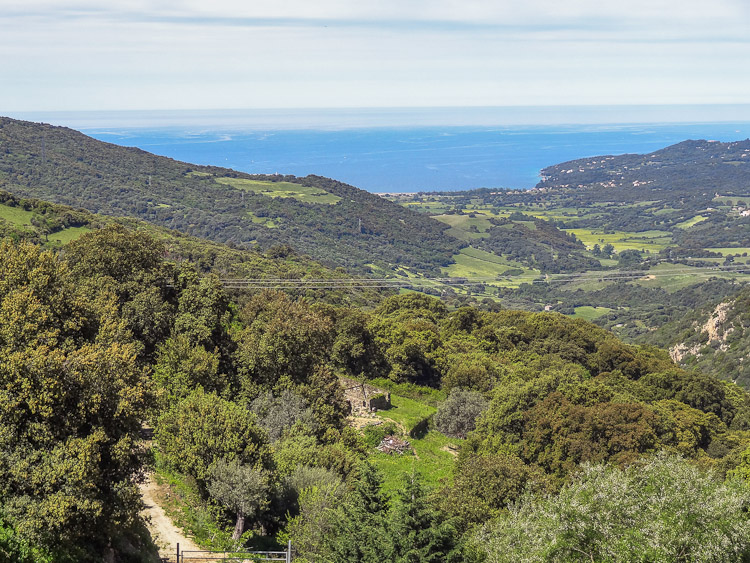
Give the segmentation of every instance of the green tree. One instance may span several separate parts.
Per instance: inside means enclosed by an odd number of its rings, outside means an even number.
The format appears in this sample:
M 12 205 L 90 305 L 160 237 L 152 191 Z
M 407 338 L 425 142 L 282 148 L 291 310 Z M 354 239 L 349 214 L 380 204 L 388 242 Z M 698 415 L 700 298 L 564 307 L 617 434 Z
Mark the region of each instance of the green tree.
M 171 406 L 199 387 L 208 392 L 216 392 L 221 394 L 227 391 L 229 387 L 226 376 L 219 376 L 219 359 L 218 354 L 207 351 L 202 345 L 193 343 L 189 338 L 182 334 L 177 334 L 166 341 L 158 348 L 153 379 L 162 394 L 162 403 L 163 407 Z
M 173 406 L 159 418 L 155 434 L 160 450 L 167 462 L 177 469 L 194 477 L 205 483 L 210 475 L 211 467 L 220 460 L 231 461 L 237 459 L 241 464 L 260 469 L 269 465 L 270 457 L 265 431 L 258 425 L 256 416 L 240 405 L 223 399 L 212 393 L 205 393 L 200 387 Z
M 453 481 L 451 485 L 442 490 L 439 496 L 439 504 L 444 512 L 455 517 L 460 531 L 464 532 L 472 526 L 497 517 L 528 490 L 541 491 L 547 490 L 544 473 L 538 468 L 523 463 L 518 457 L 506 454 L 486 455 L 468 454 L 458 459 L 453 471 Z
M 292 300 L 281 292 L 262 292 L 251 299 L 240 314 L 245 326 L 236 332 L 235 336 L 238 346 L 236 356 L 243 394 L 249 399 L 255 398 L 263 386 L 269 388 L 305 383 L 320 365 L 328 360 L 333 334 L 331 320 L 310 308 L 306 303 Z
M 117 528 L 136 520 L 139 503 L 135 483 L 139 475 L 143 455 L 139 438 L 141 421 L 151 400 L 148 382 L 136 359 L 136 346 L 118 313 L 116 296 L 104 289 L 98 291 L 76 283 L 66 265 L 52 254 L 27 244 L 16 245 L 6 242 L 0 243 L 0 497 L 3 514 L 22 538 L 60 553 L 73 553 L 81 561 L 96 559 Z
M 584 465 L 580 474 L 556 496 L 526 496 L 520 504 L 512 506 L 509 511 L 477 532 L 473 540 L 475 548 L 486 557 L 487 563 L 514 562 L 658 561 L 727 563 L 747 560 L 750 555 L 750 489 L 740 480 L 723 481 L 716 473 L 705 472 L 678 457 L 659 455 L 623 470 L 601 465 Z
M 210 468 L 207 488 L 210 495 L 224 506 L 236 514 L 236 523 L 232 537 L 233 541 L 239 540 L 245 528 L 246 519 L 252 521 L 257 518 L 268 503 L 268 489 L 267 476 L 262 471 L 247 465 L 242 465 L 237 458 L 230 461 L 219 459 Z
M 393 539 L 386 527 L 388 503 L 381 490 L 382 482 L 374 468 L 368 463 L 361 463 L 357 469 L 357 477 L 352 490 L 338 510 L 328 535 L 323 542 L 325 559 L 333 563 L 375 563 L 386 560 L 392 560 L 393 553 L 392 549 Z
M 393 544 L 393 553 L 389 560 L 399 563 L 439 563 L 458 560 L 456 549 L 456 532 L 453 526 L 442 513 L 429 504 L 427 494 L 415 472 L 406 478 L 405 486 L 398 492 L 396 501 L 388 516 L 387 530 Z

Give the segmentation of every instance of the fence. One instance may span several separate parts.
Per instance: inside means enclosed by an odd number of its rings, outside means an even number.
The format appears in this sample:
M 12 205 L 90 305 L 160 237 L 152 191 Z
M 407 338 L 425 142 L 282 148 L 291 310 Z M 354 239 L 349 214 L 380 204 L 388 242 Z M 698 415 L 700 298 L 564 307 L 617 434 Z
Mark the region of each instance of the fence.
M 223 561 L 229 563 L 251 563 L 273 561 L 278 561 L 287 563 L 291 563 L 292 559 L 292 547 L 290 541 L 287 546 L 287 549 L 282 551 L 250 551 L 228 552 L 206 551 L 192 551 L 194 550 L 181 551 L 178 543 L 176 549 L 176 563 L 190 563 Z

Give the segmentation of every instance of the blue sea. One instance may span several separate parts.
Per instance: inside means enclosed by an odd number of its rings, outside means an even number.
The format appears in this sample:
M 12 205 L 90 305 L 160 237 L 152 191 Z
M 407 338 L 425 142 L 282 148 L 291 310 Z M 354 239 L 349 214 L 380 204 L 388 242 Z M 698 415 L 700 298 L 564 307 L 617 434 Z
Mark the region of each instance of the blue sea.
M 372 192 L 408 192 L 481 188 L 532 188 L 538 181 L 541 168 L 569 160 L 604 154 L 647 153 L 687 139 L 742 140 L 750 137 L 750 112 L 742 105 L 738 111 L 708 112 L 716 121 L 679 121 L 694 114 L 663 111 L 629 113 L 618 108 L 596 108 L 595 112 L 578 111 L 580 123 L 561 123 L 575 118 L 575 112 L 536 108 L 525 113 L 527 123 L 511 108 L 474 109 L 464 112 L 448 111 L 340 110 L 216 112 L 110 112 L 37 116 L 37 120 L 72 126 L 100 140 L 137 148 L 186 162 L 227 167 L 250 173 L 313 174 L 330 177 Z

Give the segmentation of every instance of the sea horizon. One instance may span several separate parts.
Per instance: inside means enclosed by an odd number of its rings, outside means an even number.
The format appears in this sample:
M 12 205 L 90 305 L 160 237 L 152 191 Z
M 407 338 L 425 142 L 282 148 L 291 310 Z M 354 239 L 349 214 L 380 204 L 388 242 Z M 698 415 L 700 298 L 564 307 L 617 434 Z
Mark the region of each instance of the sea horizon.
M 99 140 L 132 147 L 193 164 L 220 166 L 250 173 L 264 174 L 321 175 L 376 193 L 397 193 L 495 188 L 529 189 L 535 186 L 542 168 L 566 161 L 605 154 L 648 153 L 687 139 L 734 141 L 750 137 L 750 104 L 735 105 L 681 106 L 553 106 L 474 108 L 358 108 L 320 109 L 117 111 L 15 113 L 9 117 L 38 121 L 75 128 Z

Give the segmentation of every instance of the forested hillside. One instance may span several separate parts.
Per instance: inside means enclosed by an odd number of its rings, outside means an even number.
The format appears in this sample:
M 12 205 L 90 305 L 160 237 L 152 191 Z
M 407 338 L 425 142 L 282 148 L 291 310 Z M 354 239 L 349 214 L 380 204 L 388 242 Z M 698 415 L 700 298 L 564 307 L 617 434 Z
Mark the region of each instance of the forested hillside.
M 545 167 L 540 184 L 528 191 L 494 189 L 418 194 L 391 197 L 406 207 L 423 212 L 452 227 L 446 232 L 468 243 L 443 271 L 464 281 L 456 292 L 482 299 L 492 298 L 506 307 L 537 311 L 551 310 L 590 320 L 633 342 L 674 346 L 680 343 L 669 335 L 675 329 L 691 350 L 706 336 L 687 334 L 688 327 L 680 322 L 686 316 L 709 305 L 712 310 L 722 301 L 731 301 L 750 279 L 750 140 L 734 142 L 687 141 L 644 155 L 597 156 Z M 700 346 L 700 357 L 690 354 L 683 360 L 697 362 L 704 371 L 746 384 L 744 362 L 748 360 L 744 332 L 736 331 L 722 344 Z M 731 344 L 732 352 L 721 348 Z
M 26 242 L 5 241 L 0 248 L 0 389 L 0 549 L 13 561 L 98 561 L 107 553 L 121 561 L 141 561 L 149 548 L 138 519 L 135 486 L 148 459 L 138 430 L 144 421 L 154 426 L 154 466 L 160 478 L 171 482 L 191 530 L 208 546 L 229 548 L 293 541 L 298 561 L 516 561 L 519 535 L 533 544 L 522 548 L 543 561 L 580 561 L 579 550 L 598 560 L 611 550 L 622 554 L 647 547 L 663 561 L 710 551 L 717 561 L 748 553 L 747 519 L 750 430 L 750 394 L 710 375 L 678 369 L 663 350 L 626 345 L 606 330 L 556 313 L 451 309 L 438 299 L 415 293 L 388 297 L 370 311 L 275 291 L 254 291 L 237 303 L 214 275 L 203 275 L 189 261 L 172 262 L 163 242 L 148 234 L 113 225 L 81 235 L 57 254 Z M 361 431 L 352 426 L 339 377 L 369 381 L 392 392 L 391 425 L 375 417 Z M 547 537 L 566 537 L 564 523 L 543 519 L 551 510 L 580 516 L 585 533 L 538 552 Z M 661 507 L 664 517 L 645 527 L 632 506 L 616 500 L 623 482 L 642 507 Z M 374 448 L 386 433 L 413 444 L 401 462 Z M 594 509 L 586 488 L 595 488 L 613 516 L 588 529 L 584 515 Z M 676 544 L 665 540 L 697 519 L 706 524 L 700 534 L 689 534 Z M 631 467 L 641 467 L 655 489 L 641 484 Z M 611 532 L 628 540 L 614 545 L 601 539 Z
M 188 235 L 132 218 L 122 218 L 96 214 L 62 205 L 15 196 L 7 192 L 0 191 L 0 234 L 16 241 L 26 241 L 52 248 L 59 248 L 87 233 L 112 225 L 120 225 L 129 229 L 146 232 L 164 245 L 165 256 L 174 261 L 188 260 L 201 273 L 212 273 L 223 279 L 253 279 L 267 287 L 296 285 L 298 289 L 288 288 L 292 295 L 309 297 L 335 303 L 345 303 L 371 306 L 392 293 L 392 289 L 365 286 L 337 288 L 341 283 L 326 284 L 324 280 L 345 280 L 354 278 L 340 270 L 333 270 L 296 251 L 288 245 L 275 245 L 263 252 L 255 246 L 247 250 Z M 236 298 L 242 299 L 242 293 L 237 293 Z
M 462 243 L 444 235 L 446 227 L 419 214 L 408 211 L 377 196 L 336 181 L 314 176 L 299 178 L 288 176 L 253 176 L 222 168 L 197 166 L 154 155 L 135 148 L 126 148 L 98 141 L 67 128 L 0 118 L 0 188 L 16 195 L 32 197 L 108 215 L 135 217 L 193 235 L 246 248 L 258 245 L 263 251 L 274 245 L 285 244 L 328 264 L 364 272 L 371 266 L 388 269 L 395 265 L 433 273 L 449 262 Z
M 750 334 L 747 329 L 750 325 L 750 291 L 746 288 L 736 294 L 721 298 L 715 296 L 704 301 L 701 306 L 686 313 L 685 316 L 661 327 L 647 338 L 652 342 L 669 349 L 674 360 L 684 366 L 702 370 L 736 382 L 746 388 L 750 386 Z

